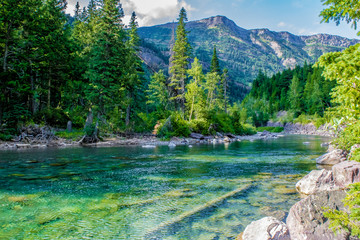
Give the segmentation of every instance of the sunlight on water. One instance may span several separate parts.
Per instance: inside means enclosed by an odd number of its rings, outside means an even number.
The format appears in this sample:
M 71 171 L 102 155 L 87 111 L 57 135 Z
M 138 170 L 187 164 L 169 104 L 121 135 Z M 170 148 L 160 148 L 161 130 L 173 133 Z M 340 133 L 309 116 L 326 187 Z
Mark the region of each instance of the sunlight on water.
M 170 149 L 166 146 L 160 146 L 152 149 L 137 147 L 52 149 L 21 151 L 5 151 L 0 153 L 0 239 L 233 239 L 252 221 L 268 215 L 284 220 L 287 209 L 300 198 L 295 190 L 295 183 L 303 176 L 316 167 L 314 159 L 326 151 L 319 145 L 325 140 L 319 137 L 289 136 L 275 140 L 248 142 L 238 142 L 227 145 L 201 145 L 190 148 L 185 145 Z M 302 142 L 311 142 L 306 145 Z

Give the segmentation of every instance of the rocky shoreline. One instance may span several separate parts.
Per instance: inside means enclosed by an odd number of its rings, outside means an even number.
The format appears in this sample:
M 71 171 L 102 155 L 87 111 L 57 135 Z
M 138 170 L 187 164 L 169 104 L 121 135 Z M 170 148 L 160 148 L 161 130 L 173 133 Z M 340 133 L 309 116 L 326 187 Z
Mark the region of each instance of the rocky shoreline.
M 266 131 L 260 132 L 254 135 L 244 136 L 238 136 L 231 134 L 221 134 L 219 133 L 215 136 L 204 136 L 200 134 L 192 133 L 189 138 L 183 138 L 173 137 L 172 139 L 165 141 L 153 136 L 147 136 L 131 138 L 126 138 L 119 136 L 113 136 L 109 138 L 104 138 L 104 141 L 91 144 L 83 144 L 78 141 L 75 141 L 58 138 L 47 142 L 41 143 L 38 142 L 32 143 L 20 141 L 16 142 L 0 142 L 0 150 L 32 149 L 54 147 L 58 148 L 75 147 L 105 147 L 128 146 L 132 145 L 135 146 L 141 146 L 145 148 L 168 145 L 170 147 L 174 147 L 178 145 L 212 144 L 227 143 L 238 141 L 253 141 L 263 139 L 263 140 L 270 139 L 275 139 L 284 135 L 277 133 L 272 133 Z
M 284 124 L 280 122 L 276 122 L 268 121 L 267 124 L 268 127 L 283 127 L 284 129 L 284 134 L 308 135 L 316 135 L 321 136 L 332 137 L 335 135 L 329 131 L 327 125 L 323 125 L 318 128 L 312 123 L 307 124 L 303 125 L 299 123 L 286 123 Z
M 323 216 L 324 208 L 335 209 L 343 211 L 348 211 L 342 201 L 346 195 L 346 190 L 350 184 L 360 182 L 360 162 L 350 161 L 348 153 L 329 146 L 328 152 L 316 160 L 321 170 L 314 170 L 300 180 L 296 185 L 296 190 L 302 195 L 302 199 L 291 207 L 285 223 L 273 217 L 267 217 L 253 222 L 247 226 L 244 232 L 237 237 L 237 240 L 300 240 L 306 239 L 313 240 L 327 240 L 331 239 L 336 240 L 355 240 L 359 238 L 351 237 L 350 234 L 344 231 L 336 234 L 329 228 L 330 221 Z M 353 150 L 360 147 L 356 145 L 351 149 Z

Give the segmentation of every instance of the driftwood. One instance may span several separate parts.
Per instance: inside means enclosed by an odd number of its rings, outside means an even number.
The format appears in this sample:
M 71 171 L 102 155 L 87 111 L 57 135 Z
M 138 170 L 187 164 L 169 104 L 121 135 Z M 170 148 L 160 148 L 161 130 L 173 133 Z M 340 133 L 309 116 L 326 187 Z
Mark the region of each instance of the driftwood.
M 144 239 L 158 239 L 159 234 L 160 235 L 168 233 L 166 232 L 171 232 L 182 223 L 190 220 L 196 216 L 197 215 L 210 210 L 217 207 L 222 204 L 228 199 L 232 197 L 234 197 L 241 193 L 242 193 L 247 190 L 253 186 L 252 184 L 247 184 L 218 198 L 212 200 L 204 204 L 197 207 L 190 211 L 184 213 L 168 221 L 164 222 L 155 228 L 151 230 L 147 233 L 145 234 Z
M 53 132 L 50 127 L 46 126 L 41 127 L 37 125 L 32 125 L 27 127 L 23 127 L 21 130 L 21 134 L 16 138 L 15 137 L 15 141 L 30 144 L 46 144 L 50 142 L 58 139 Z

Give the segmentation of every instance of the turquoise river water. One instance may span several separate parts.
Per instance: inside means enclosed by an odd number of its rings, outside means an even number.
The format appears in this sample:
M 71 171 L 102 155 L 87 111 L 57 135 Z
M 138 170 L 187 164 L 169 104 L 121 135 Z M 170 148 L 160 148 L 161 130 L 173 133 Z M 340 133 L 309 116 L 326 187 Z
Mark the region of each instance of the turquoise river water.
M 328 139 L 312 136 L 287 136 L 280 139 L 237 142 L 229 144 L 182 146 L 171 148 L 164 146 L 147 149 L 140 146 L 101 148 L 78 148 L 7 151 L 0 151 L 0 239 L 167 239 L 234 239 L 251 221 L 270 215 L 285 219 L 287 210 L 300 198 L 295 189 L 295 183 L 303 176 L 316 167 L 314 159 L 327 150 L 319 145 Z

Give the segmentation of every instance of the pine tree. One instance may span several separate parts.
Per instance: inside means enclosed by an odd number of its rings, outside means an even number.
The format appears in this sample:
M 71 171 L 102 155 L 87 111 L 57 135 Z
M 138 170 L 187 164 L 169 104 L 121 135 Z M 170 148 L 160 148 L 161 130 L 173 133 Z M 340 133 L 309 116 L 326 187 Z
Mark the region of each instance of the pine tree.
M 142 78 L 143 71 L 142 68 L 142 62 L 138 56 L 139 47 L 140 43 L 140 38 L 138 34 L 138 30 L 137 29 L 138 25 L 135 12 L 133 12 L 130 20 L 129 29 L 130 27 L 129 33 L 129 37 L 127 43 L 127 48 L 129 49 L 127 57 L 126 66 L 127 73 L 125 78 L 126 80 L 126 85 L 125 85 L 127 100 L 127 104 L 125 121 L 125 125 L 128 127 L 130 123 L 131 113 L 132 106 L 137 102 L 134 101 L 136 94 L 141 94 Z
M 122 24 L 123 13 L 121 5 L 119 0 L 104 0 L 99 19 L 94 27 L 95 35 L 95 40 L 90 50 L 89 66 L 86 75 L 90 82 L 87 94 L 92 110 L 97 117 L 97 121 L 101 120 L 104 121 L 104 117 L 111 111 L 119 105 L 123 97 L 125 84 L 125 66 L 124 59 L 126 59 L 128 53 L 125 46 L 125 38 L 126 34 Z
M 191 48 L 187 38 L 187 32 L 185 29 L 185 23 L 187 20 L 186 9 L 182 8 L 179 15 L 179 19 L 178 25 L 176 31 L 176 40 L 172 49 L 173 53 L 173 58 L 171 62 L 172 67 L 170 69 L 170 82 L 169 86 L 171 87 L 171 99 L 175 101 L 176 105 L 180 108 L 183 113 L 185 109 L 185 93 L 186 77 L 186 73 L 189 63 Z
M 298 79 L 297 75 L 294 75 L 293 79 L 292 79 L 289 91 L 289 95 L 290 109 L 294 111 L 300 111 L 301 109 L 301 105 L 300 101 L 302 92 L 301 94 L 302 89 L 301 88 L 299 78 Z
M 216 46 L 214 46 L 212 59 L 211 61 L 210 72 L 212 73 L 216 73 L 220 75 L 221 74 L 221 70 L 219 62 L 217 55 L 217 51 Z
M 166 82 L 166 78 L 162 70 L 158 72 L 153 74 L 147 90 L 146 89 L 147 97 L 147 101 L 146 103 L 151 105 L 155 107 L 157 109 L 162 111 L 167 109 L 169 99 Z

